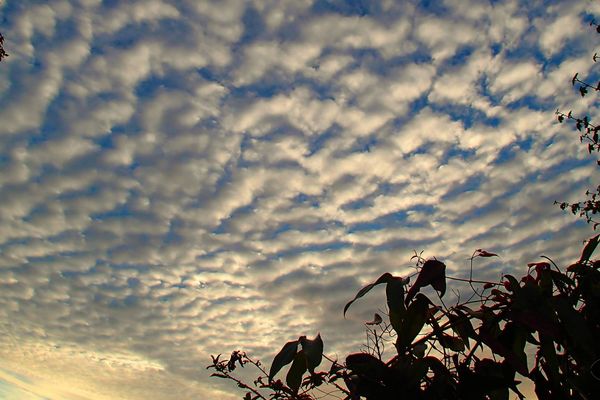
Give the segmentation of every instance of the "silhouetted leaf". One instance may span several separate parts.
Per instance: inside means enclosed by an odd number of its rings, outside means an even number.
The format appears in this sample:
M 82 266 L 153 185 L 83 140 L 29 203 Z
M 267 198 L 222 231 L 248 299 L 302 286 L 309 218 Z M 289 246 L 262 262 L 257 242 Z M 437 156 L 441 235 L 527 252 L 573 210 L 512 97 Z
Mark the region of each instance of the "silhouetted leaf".
M 524 350 L 528 335 L 528 331 L 521 324 L 517 324 L 511 321 L 505 325 L 499 337 L 499 339 L 507 353 L 505 359 L 516 371 L 525 372 L 527 371 L 527 357 Z
M 581 259 L 580 257 L 579 263 L 587 262 L 590 258 L 597 246 L 600 239 L 600 235 L 597 235 L 588 240 L 588 241 L 582 252 Z
M 539 353 L 543 356 L 545 363 L 544 367 L 544 371 L 547 375 L 550 381 L 556 382 L 560 382 L 559 363 L 558 359 L 553 342 L 553 341 L 544 335 L 540 335 L 540 349 Z
M 352 372 L 370 377 L 380 377 L 385 374 L 387 367 L 383 362 L 371 354 L 365 353 L 354 353 L 346 356 L 346 365 Z
M 498 255 L 494 253 L 492 253 L 482 249 L 478 249 L 476 255 L 477 256 L 486 258 L 493 257 L 498 257 Z
M 403 279 L 399 277 L 392 277 L 388 279 L 386 287 L 386 293 L 387 303 L 390 310 L 396 311 L 400 311 L 405 309 L 404 304 L 404 289 L 405 285 L 409 282 L 409 279 Z
M 397 341 L 398 346 L 404 348 L 410 345 L 414 339 L 419 333 L 423 327 L 426 321 L 429 308 L 431 302 L 424 294 L 418 293 L 413 301 L 409 306 L 407 310 L 405 319 L 402 322 L 399 331 L 397 331 L 398 336 Z
M 572 350 L 581 349 L 578 355 L 584 359 L 590 357 L 592 363 L 598 348 L 597 341 L 585 320 L 570 304 L 566 296 L 561 295 L 553 298 L 553 304 L 561 321 L 561 325 L 566 331 L 568 335 L 576 345 Z
M 269 372 L 269 380 L 271 381 L 273 378 L 282 367 L 288 364 L 293 361 L 297 351 L 299 340 L 294 340 L 296 341 L 291 341 L 285 344 L 278 354 L 275 356 Z
M 442 346 L 453 351 L 458 352 L 464 351 L 465 347 L 465 345 L 463 341 L 459 338 L 454 337 L 446 334 L 443 334 L 440 342 L 441 342 Z
M 578 73 L 577 73 L 573 76 L 572 81 L 572 85 L 574 85 L 577 79 L 578 75 Z
M 566 275 L 560 272 L 551 270 L 548 272 L 557 288 L 562 292 L 566 291 L 569 286 L 574 286 L 575 282 L 570 278 Z
M 507 274 L 503 277 L 507 279 L 504 283 L 505 288 L 509 291 L 514 292 L 518 291 L 520 287 L 519 283 L 515 277 L 509 274 Z
M 293 358 L 293 362 L 286 376 L 286 384 L 290 387 L 296 394 L 302 382 L 302 378 L 303 374 L 307 371 L 307 360 L 303 350 L 299 350 Z
M 426 356 L 423 360 L 435 375 L 441 375 L 446 377 L 450 377 L 450 373 L 447 368 L 438 358 L 430 356 Z
M 303 336 L 300 339 L 300 343 L 302 347 L 304 354 L 306 358 L 307 366 L 308 370 L 312 373 L 317 366 L 321 363 L 323 351 L 323 342 L 319 333 L 314 340 L 310 340 Z
M 427 347 L 426 343 L 418 343 L 412 347 L 412 353 L 418 358 L 423 358 L 427 349 Z
M 407 293 L 405 302 L 407 305 L 421 288 L 430 285 L 439 292 L 442 297 L 445 293 L 446 287 L 445 264 L 437 260 L 427 260 L 424 264 L 415 282 Z
M 388 281 L 386 287 L 386 295 L 389 312 L 389 316 L 390 322 L 395 331 L 398 332 L 398 330 L 406 313 L 406 309 L 404 303 L 404 286 L 408 283 L 408 279 L 403 279 L 398 277 L 394 277 Z
M 455 309 L 454 312 L 456 314 L 450 313 L 447 315 L 451 323 L 452 328 L 459 336 L 466 345 L 470 347 L 469 338 L 476 338 L 476 334 L 470 320 L 461 310 Z
M 382 283 L 386 283 L 393 279 L 393 276 L 389 273 L 385 273 L 379 277 L 376 281 L 372 283 L 367 285 L 361 289 L 359 291 L 356 295 L 354 299 L 347 303 L 344 308 L 343 313 L 344 316 L 351 304 L 358 299 L 362 297 L 366 294 L 374 287 Z

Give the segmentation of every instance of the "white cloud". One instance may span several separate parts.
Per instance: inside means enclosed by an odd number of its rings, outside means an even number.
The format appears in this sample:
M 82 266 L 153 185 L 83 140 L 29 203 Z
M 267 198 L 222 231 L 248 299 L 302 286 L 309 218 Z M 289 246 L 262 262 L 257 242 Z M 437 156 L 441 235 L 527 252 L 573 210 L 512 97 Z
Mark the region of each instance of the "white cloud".
M 581 21 L 578 15 L 574 14 L 568 14 L 559 17 L 551 23 L 547 23 L 546 21 L 539 21 L 541 33 L 540 38 L 540 47 L 548 57 L 560 53 L 560 52 L 565 44 L 565 42 L 579 35 L 582 30 Z
M 491 78 L 490 89 L 493 93 L 502 95 L 504 101 L 509 103 L 529 94 L 536 86 L 539 81 L 540 66 L 532 62 L 511 63 L 503 62 L 495 75 Z

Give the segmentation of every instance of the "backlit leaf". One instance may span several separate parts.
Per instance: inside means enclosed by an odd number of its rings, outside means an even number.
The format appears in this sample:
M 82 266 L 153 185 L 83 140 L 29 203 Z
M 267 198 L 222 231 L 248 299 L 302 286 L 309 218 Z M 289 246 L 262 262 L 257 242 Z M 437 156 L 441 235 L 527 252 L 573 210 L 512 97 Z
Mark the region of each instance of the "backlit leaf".
M 456 314 L 450 313 L 447 315 L 451 323 L 452 328 L 459 336 L 466 345 L 470 346 L 469 338 L 476 338 L 476 334 L 470 320 L 461 310 L 455 309 L 454 312 Z
M 317 366 L 321 363 L 323 351 L 323 342 L 319 333 L 314 340 L 309 340 L 304 336 L 300 338 L 300 343 L 302 347 L 303 352 L 305 356 L 308 370 L 312 373 Z
M 356 295 L 355 298 L 346 304 L 343 311 L 344 316 L 351 304 L 358 299 L 362 297 L 366 294 L 374 287 L 382 283 L 386 283 L 393 279 L 393 276 L 389 273 L 385 273 L 379 277 L 376 281 L 372 283 L 367 285 L 361 289 L 359 291 Z
M 441 344 L 446 348 L 456 352 L 460 352 L 465 350 L 465 345 L 463 341 L 459 338 L 454 337 L 443 333 L 442 337 Z
M 445 273 L 446 265 L 438 260 L 427 260 L 424 264 L 415 282 L 407 293 L 405 303 L 408 304 L 420 289 L 429 285 L 439 292 L 441 297 L 444 295 L 446 288 L 446 278 Z
M 296 341 L 291 341 L 285 344 L 278 354 L 275 357 L 271 366 L 269 374 L 269 380 L 271 381 L 273 378 L 282 367 L 288 364 L 293 361 L 297 351 L 299 340 L 294 340 Z
M 294 357 L 293 362 L 287 374 L 286 378 L 286 382 L 289 387 L 296 393 L 297 393 L 299 389 L 302 382 L 302 378 L 303 374 L 307 371 L 307 360 L 303 350 L 300 350 Z
M 346 366 L 354 373 L 364 375 L 368 377 L 381 377 L 384 375 L 387 368 L 383 362 L 371 354 L 365 353 L 354 353 L 346 356 Z
M 397 342 L 398 346 L 404 348 L 410 345 L 415 338 L 420 332 L 426 321 L 429 308 L 431 301 L 423 294 L 419 293 L 416 296 L 414 301 L 408 307 L 405 319 L 403 320 L 399 330 Z

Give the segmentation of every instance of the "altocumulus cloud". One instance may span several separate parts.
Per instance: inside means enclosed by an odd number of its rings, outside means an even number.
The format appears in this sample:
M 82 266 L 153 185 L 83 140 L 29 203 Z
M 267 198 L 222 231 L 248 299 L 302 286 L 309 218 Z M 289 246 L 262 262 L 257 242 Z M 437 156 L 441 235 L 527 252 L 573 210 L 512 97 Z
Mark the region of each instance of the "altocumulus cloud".
M 0 319 L 1 391 L 10 397 L 26 391 L 31 398 L 72 399 L 144 399 L 235 398 L 235 389 L 207 379 L 207 356 L 241 347 L 268 361 L 284 341 L 320 330 L 330 354 L 356 349 L 362 323 L 377 300 L 366 301 L 344 320 L 340 309 L 360 285 L 385 271 L 409 274 L 413 248 L 445 260 L 455 275 L 464 274 L 465 260 L 478 247 L 500 253 L 502 261 L 480 266 L 479 275 L 491 278 L 545 254 L 564 264 L 576 256 L 577 244 L 591 233 L 583 223 L 560 213 L 553 200 L 578 200 L 589 185 L 594 166 L 570 130 L 554 122 L 555 108 L 597 111 L 593 97 L 581 99 L 568 88 L 572 74 L 593 75 L 591 58 L 598 38 L 585 26 L 591 14 L 600 14 L 598 2 L 574 1 L 352 1 L 67 0 L 29 1 L 7 0 L 0 7 L 2 30 L 10 56 L 0 66 Z

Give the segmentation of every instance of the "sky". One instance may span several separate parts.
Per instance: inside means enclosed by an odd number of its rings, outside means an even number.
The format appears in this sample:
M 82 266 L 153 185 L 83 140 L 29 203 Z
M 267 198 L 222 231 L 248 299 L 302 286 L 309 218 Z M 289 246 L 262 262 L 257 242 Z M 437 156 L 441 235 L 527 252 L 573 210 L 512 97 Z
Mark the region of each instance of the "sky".
M 598 115 L 598 100 L 593 95 L 581 98 L 570 82 L 574 74 L 598 81 L 592 58 L 600 36 L 588 25 L 593 15 L 600 16 L 599 1 L 186 0 L 6 0 L 0 4 L 0 27 L 9 56 L 0 66 L 0 398 L 60 400 L 238 398 L 243 394 L 234 385 L 209 376 L 210 355 L 242 349 L 268 363 L 286 341 L 322 333 L 326 354 L 339 357 L 361 348 L 364 325 L 384 303 L 384 293 L 376 290 L 342 317 L 343 306 L 363 285 L 387 271 L 400 275 L 413 274 L 413 251 L 445 261 L 451 276 L 466 277 L 470 254 L 481 247 L 501 257 L 475 263 L 475 277 L 496 280 L 507 271 L 522 275 L 526 265 L 544 254 L 564 266 L 577 258 L 583 240 L 593 235 L 591 227 L 552 204 L 556 201 L 578 201 L 594 185 L 595 159 L 587 153 L 573 128 L 557 124 L 555 109 Z M 458 301 L 449 290 L 447 303 Z

